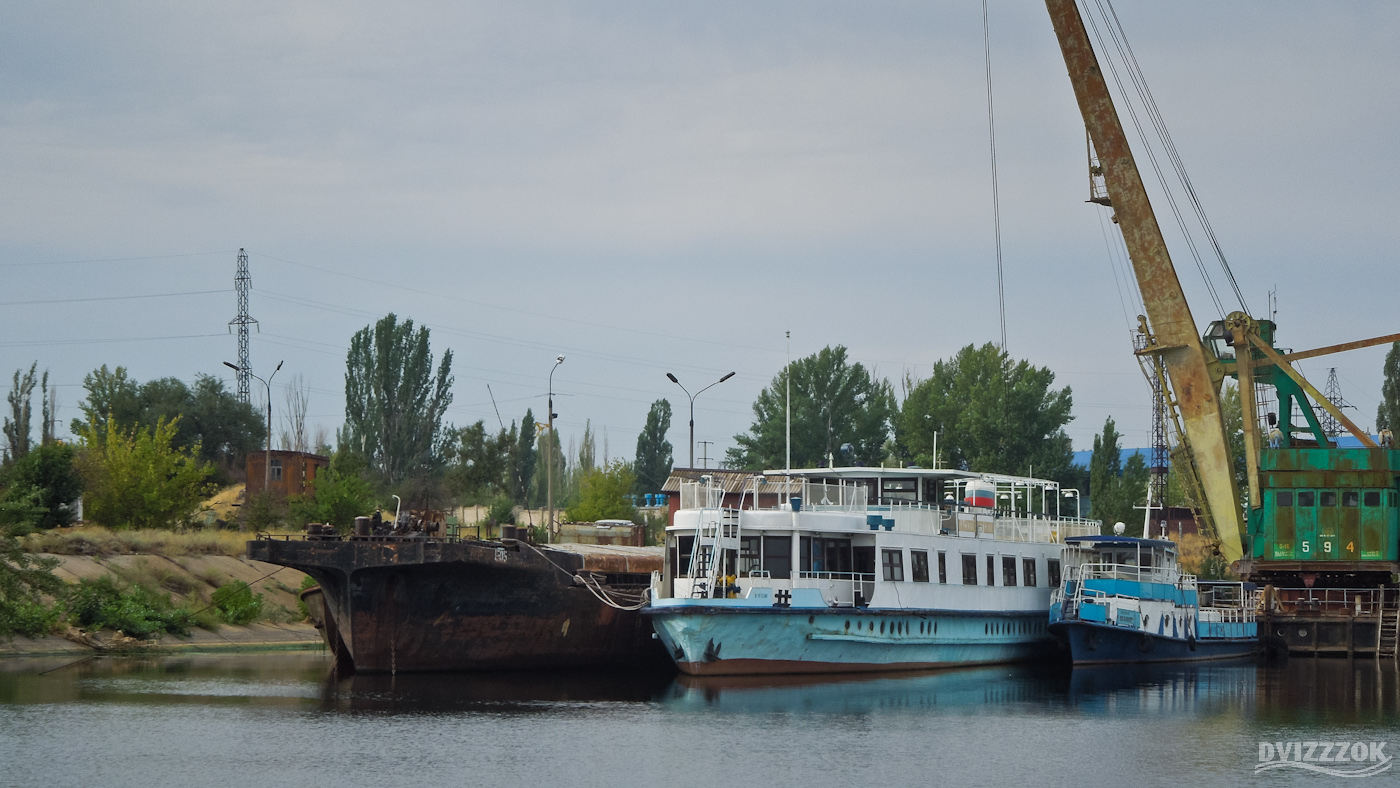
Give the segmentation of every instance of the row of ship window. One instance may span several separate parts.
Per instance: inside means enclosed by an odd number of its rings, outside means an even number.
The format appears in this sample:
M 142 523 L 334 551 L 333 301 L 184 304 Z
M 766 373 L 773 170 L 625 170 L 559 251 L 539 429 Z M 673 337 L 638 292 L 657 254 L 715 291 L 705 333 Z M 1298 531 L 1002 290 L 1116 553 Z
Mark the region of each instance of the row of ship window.
M 1021 571 L 1018 584 L 1017 557 L 1000 556 L 1001 582 L 997 583 L 997 556 L 987 555 L 985 559 L 986 571 L 983 577 L 986 585 L 1010 587 L 1020 586 L 1037 587 L 1036 558 L 1020 558 Z M 882 549 L 881 564 L 883 581 L 900 582 L 905 581 L 904 562 L 904 551 L 900 549 Z M 916 582 L 931 582 L 928 550 L 909 550 L 911 581 Z M 961 554 L 962 566 L 961 580 L 963 585 L 979 585 L 977 556 L 973 554 Z M 1049 586 L 1053 588 L 1060 584 L 1060 560 L 1047 558 L 1047 578 Z M 937 583 L 948 583 L 947 554 L 941 551 L 937 553 Z
M 1322 491 L 1296 491 L 1296 506 L 1301 507 L 1312 507 L 1318 505 L 1325 507 L 1336 507 L 1340 498 L 1341 506 L 1346 507 L 1378 507 L 1382 505 L 1382 491 L 1343 490 L 1339 496 L 1337 491 L 1326 490 Z M 1293 507 L 1295 503 L 1295 492 L 1290 490 L 1280 490 L 1274 492 L 1275 505 L 1279 507 Z M 1388 494 L 1388 502 L 1391 507 L 1397 506 L 1397 492 L 1387 490 Z
M 1010 621 L 984 622 L 984 634 L 993 635 L 1014 635 L 1037 634 L 1045 631 L 1045 622 L 1037 621 Z M 888 621 L 888 632 L 893 635 L 910 635 L 915 634 L 913 627 L 916 622 L 919 635 L 938 634 L 938 620 L 928 621 L 920 619 L 916 621 L 897 620 Z M 855 627 L 857 632 L 869 632 L 873 634 L 877 631 L 877 621 L 856 620 Z M 878 622 L 878 631 L 881 635 L 886 634 L 887 621 L 881 618 Z M 844 623 L 844 628 L 848 633 L 852 628 L 852 621 L 848 619 Z M 814 622 L 814 617 L 809 616 L 809 624 Z
M 877 558 L 874 546 L 853 546 L 851 538 L 835 537 L 801 536 L 798 541 L 797 570 L 802 573 L 840 577 L 881 572 L 885 581 L 904 581 L 949 583 L 947 552 L 936 553 L 936 576 L 927 550 L 909 549 L 906 575 L 905 549 L 883 548 Z M 726 550 L 725 566 L 737 566 L 741 578 L 759 570 L 774 579 L 790 579 L 793 570 L 792 537 L 782 534 L 742 537 L 738 551 Z M 976 554 L 961 554 L 961 584 L 971 585 L 1035 587 L 1039 585 L 1036 558 L 985 555 L 985 574 L 980 574 Z M 694 537 L 684 536 L 672 540 L 670 550 L 672 563 L 678 576 L 689 576 Z M 1046 559 L 1048 587 L 1058 587 L 1060 583 L 1060 560 Z

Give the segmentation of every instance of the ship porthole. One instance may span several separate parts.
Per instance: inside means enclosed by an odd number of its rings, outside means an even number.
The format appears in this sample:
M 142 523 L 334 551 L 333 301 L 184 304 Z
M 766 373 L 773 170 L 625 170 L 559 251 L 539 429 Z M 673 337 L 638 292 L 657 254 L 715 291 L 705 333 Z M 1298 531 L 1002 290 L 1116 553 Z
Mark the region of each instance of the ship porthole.
M 883 620 L 880 624 L 880 633 L 883 634 L 885 633 L 885 623 Z
M 815 623 L 814 622 L 814 617 L 813 615 L 809 615 L 808 623 L 811 624 Z
M 844 624 L 844 626 L 845 630 L 849 630 L 851 621 L 847 620 L 846 620 Z

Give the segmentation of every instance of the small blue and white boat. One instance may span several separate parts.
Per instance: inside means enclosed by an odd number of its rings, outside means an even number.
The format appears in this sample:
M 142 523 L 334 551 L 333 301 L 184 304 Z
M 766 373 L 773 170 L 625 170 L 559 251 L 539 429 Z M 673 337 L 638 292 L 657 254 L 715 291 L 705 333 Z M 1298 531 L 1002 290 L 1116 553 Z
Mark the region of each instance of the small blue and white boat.
M 1046 629 L 1051 590 L 1059 585 L 1060 553 L 1066 536 L 1099 532 L 1098 522 L 1059 516 L 1055 509 L 1065 498 L 1056 482 L 945 469 L 890 469 L 858 467 L 769 472 L 766 477 L 731 471 L 711 472 L 700 481 L 679 483 L 680 505 L 667 529 L 666 572 L 655 578 L 646 614 L 680 670 L 690 675 L 867 672 L 1012 662 L 1052 656 L 1057 646 Z
M 1252 583 L 1201 580 L 1180 570 L 1174 542 L 1123 536 L 1119 535 L 1071 537 L 1065 540 L 1063 584 L 1052 595 L 1048 630 L 1066 645 L 1074 664 L 1163 662 L 1235 658 L 1252 655 L 1258 647 L 1256 616 L 1259 595 Z

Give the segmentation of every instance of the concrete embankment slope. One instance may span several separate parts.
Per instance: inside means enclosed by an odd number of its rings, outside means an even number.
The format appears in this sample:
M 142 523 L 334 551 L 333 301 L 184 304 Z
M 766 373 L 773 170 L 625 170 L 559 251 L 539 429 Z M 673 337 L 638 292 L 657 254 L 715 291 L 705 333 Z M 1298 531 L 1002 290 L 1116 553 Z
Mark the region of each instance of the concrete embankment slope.
M 33 639 L 17 636 L 8 640 L 0 637 L 0 657 L 57 654 L 75 654 L 194 650 L 199 651 L 222 651 L 309 648 L 322 648 L 321 632 L 303 619 L 297 608 L 297 593 L 304 575 L 291 569 L 226 555 L 178 555 L 122 554 L 118 555 L 53 555 L 59 562 L 53 574 L 70 583 L 107 576 L 126 582 L 137 582 L 197 604 L 208 604 L 210 595 L 218 587 L 232 581 L 244 581 L 264 597 L 264 620 L 245 626 L 220 625 L 216 630 L 192 629 L 189 636 L 166 635 L 154 641 L 141 642 L 119 636 L 116 632 L 82 632 L 71 629 L 62 636 L 54 635 Z

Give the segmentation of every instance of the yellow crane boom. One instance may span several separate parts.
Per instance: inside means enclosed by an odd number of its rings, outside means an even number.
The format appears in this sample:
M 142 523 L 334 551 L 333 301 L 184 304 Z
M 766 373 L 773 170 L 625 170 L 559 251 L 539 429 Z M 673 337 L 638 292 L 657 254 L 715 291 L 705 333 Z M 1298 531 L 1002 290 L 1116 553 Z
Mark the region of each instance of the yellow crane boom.
M 1211 375 L 1211 364 L 1216 361 L 1203 344 L 1183 292 L 1119 118 L 1075 0 L 1046 0 L 1079 106 L 1104 172 L 1105 184 L 1139 284 L 1148 319 L 1181 410 L 1182 420 L 1206 500 L 1219 533 L 1221 555 L 1229 562 L 1241 559 L 1243 551 L 1244 522 L 1219 396 L 1219 378 Z M 1253 397 L 1253 391 L 1242 388 L 1242 400 Z

